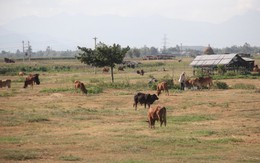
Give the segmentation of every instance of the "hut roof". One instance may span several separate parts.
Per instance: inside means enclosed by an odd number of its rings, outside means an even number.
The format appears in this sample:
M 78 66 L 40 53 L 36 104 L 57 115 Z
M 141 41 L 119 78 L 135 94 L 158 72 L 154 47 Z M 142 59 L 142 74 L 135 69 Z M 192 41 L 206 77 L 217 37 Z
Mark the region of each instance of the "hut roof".
M 214 54 L 214 52 L 212 48 L 211 49 L 210 45 L 204 50 L 203 54 L 209 54 L 207 55 Z
M 238 54 L 234 53 L 231 54 L 219 54 L 209 55 L 205 55 L 197 56 L 190 64 L 190 65 L 195 67 L 198 66 L 210 66 L 225 65 L 229 64 L 237 55 L 239 58 Z

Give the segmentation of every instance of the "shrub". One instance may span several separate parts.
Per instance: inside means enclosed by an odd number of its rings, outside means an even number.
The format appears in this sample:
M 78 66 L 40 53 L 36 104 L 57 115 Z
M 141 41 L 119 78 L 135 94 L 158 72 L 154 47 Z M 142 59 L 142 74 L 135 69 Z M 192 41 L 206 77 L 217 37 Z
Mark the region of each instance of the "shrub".
M 104 92 L 102 91 L 104 90 L 100 87 L 89 87 L 91 88 L 87 88 L 89 94 L 96 94 Z
M 217 68 L 218 74 L 221 74 L 222 75 L 226 73 L 226 69 L 224 65 L 218 65 Z
M 223 82 L 218 81 L 214 82 L 214 88 L 221 89 L 228 89 L 229 88 L 227 84 L 224 82 Z

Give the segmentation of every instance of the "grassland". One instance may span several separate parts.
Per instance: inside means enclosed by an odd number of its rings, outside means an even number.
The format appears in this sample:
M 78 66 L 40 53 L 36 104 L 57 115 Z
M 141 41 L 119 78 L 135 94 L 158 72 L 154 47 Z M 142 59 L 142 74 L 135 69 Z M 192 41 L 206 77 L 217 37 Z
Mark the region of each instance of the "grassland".
M 115 83 L 111 84 L 110 74 L 102 73 L 98 67 L 95 74 L 94 69 L 82 64 L 76 60 L 34 61 L 30 63 L 0 64 L 1 66 L 15 71 L 1 75 L 0 79 L 11 78 L 12 89 L 0 88 L 0 162 L 61 162 L 65 161 L 82 162 L 121 162 L 125 163 L 178 162 L 260 162 L 260 77 L 240 79 L 221 79 L 217 81 L 226 82 L 230 89 L 191 90 L 181 91 L 177 89 L 170 89 L 170 96 L 161 95 L 154 105 L 164 105 L 167 109 L 167 126 L 160 127 L 157 122 L 155 129 L 149 129 L 146 120 L 146 109 L 139 105 L 136 112 L 133 107 L 133 95 L 140 91 L 148 93 L 156 93 L 148 84 L 149 77 L 153 76 L 160 80 L 166 77 L 174 79 L 175 84 L 180 73 L 184 71 L 192 77 L 192 69 L 188 65 L 191 59 L 186 57 L 183 62 L 171 61 L 141 61 L 142 65 L 135 69 L 127 69 L 123 72 L 115 70 Z M 19 77 L 16 71 L 25 68 L 29 72 L 40 73 L 41 84 L 32 88 L 22 89 L 24 77 Z M 73 80 L 83 81 L 91 94 L 86 95 L 74 90 Z M 136 70 L 142 68 L 146 72 L 144 76 L 136 75 Z M 163 67 L 167 70 L 162 72 Z

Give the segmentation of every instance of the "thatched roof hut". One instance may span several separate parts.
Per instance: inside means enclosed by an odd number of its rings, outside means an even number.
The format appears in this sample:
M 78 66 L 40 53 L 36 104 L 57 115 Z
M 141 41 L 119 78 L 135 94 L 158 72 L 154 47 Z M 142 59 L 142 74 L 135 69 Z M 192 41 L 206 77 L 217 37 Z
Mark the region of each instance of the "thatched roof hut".
M 214 52 L 212 48 L 211 48 L 209 44 L 208 47 L 204 50 L 203 54 L 209 55 L 214 54 Z

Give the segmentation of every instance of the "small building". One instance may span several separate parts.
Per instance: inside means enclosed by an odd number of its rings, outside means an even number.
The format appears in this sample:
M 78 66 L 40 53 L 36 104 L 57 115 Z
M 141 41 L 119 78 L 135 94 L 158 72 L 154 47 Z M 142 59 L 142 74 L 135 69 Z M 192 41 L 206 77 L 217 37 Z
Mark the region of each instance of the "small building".
M 235 70 L 240 71 L 238 70 L 248 71 L 252 71 L 253 69 L 254 64 L 254 60 L 249 58 L 243 58 L 237 53 L 233 53 L 231 54 L 220 54 L 202 55 L 198 56 L 189 64 L 194 68 L 201 68 L 202 70 L 213 71 L 220 65 L 226 66 L 225 67 L 225 69 L 228 70 Z

